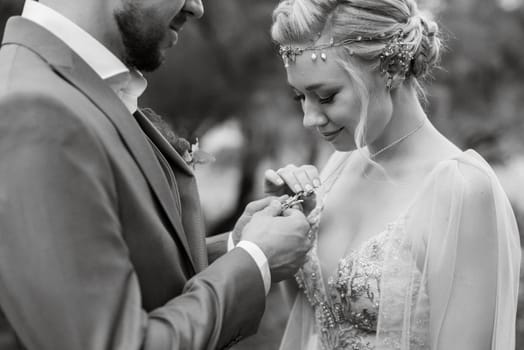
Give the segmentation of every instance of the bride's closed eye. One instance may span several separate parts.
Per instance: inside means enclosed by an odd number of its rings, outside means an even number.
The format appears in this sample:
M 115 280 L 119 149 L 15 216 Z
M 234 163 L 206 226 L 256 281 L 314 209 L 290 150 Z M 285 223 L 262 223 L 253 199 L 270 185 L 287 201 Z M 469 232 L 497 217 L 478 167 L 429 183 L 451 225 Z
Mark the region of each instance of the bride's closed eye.
M 318 96 L 318 100 L 320 104 L 327 104 L 332 103 L 336 95 L 336 93 L 334 93 L 325 98 L 319 97 Z M 305 100 L 305 95 L 301 94 L 295 94 L 292 98 L 296 101 L 301 102 Z
M 315 93 L 315 99 L 317 99 L 319 104 L 329 104 L 333 102 L 335 97 L 336 96 L 338 92 L 334 92 L 330 93 L 325 97 L 321 96 L 322 94 L 318 93 Z M 292 88 L 293 94 L 293 100 L 300 102 L 304 102 L 306 98 L 305 94 L 301 93 L 300 91 L 295 88 Z
M 334 93 L 325 98 L 319 97 L 319 103 L 323 104 L 327 104 L 332 103 L 337 93 Z

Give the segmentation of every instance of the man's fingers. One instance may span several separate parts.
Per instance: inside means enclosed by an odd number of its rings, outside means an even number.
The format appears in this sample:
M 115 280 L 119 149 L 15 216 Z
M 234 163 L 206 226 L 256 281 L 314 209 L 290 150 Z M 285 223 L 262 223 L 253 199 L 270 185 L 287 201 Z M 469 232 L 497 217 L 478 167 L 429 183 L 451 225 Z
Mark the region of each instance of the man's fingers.
M 301 217 L 305 219 L 305 216 L 301 210 L 297 208 L 292 207 L 282 212 L 282 216 L 287 217 L 292 217 L 294 216 Z
M 275 217 L 280 215 L 282 211 L 282 204 L 280 200 L 274 199 L 273 199 L 266 207 L 257 213 L 257 214 L 270 216 Z
M 246 206 L 245 211 L 246 214 L 251 216 L 256 213 L 266 208 L 272 201 L 277 200 L 281 203 L 290 197 L 288 195 L 284 195 L 279 197 L 271 196 L 270 196 L 254 201 L 251 202 Z
M 271 196 L 254 201 L 251 202 L 246 206 L 245 211 L 248 215 L 251 215 L 267 207 L 271 202 L 272 201 L 277 199 L 277 197 Z

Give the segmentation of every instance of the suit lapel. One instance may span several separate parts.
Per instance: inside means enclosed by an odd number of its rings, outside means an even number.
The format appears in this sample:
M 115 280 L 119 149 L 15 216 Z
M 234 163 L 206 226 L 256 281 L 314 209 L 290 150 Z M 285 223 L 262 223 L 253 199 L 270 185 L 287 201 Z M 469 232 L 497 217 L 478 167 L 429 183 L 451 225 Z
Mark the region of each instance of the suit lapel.
M 191 168 L 186 162 L 179 154 L 169 142 L 154 125 L 152 121 L 146 116 L 146 112 L 139 109 L 135 114 L 138 122 L 142 128 L 151 139 L 157 146 L 161 151 L 163 155 L 167 158 L 172 165 L 187 176 L 194 177 L 194 172 Z
M 139 124 L 144 131 L 160 150 L 172 168 L 175 179 L 177 195 L 179 196 L 182 210 L 182 218 L 194 261 L 198 272 L 207 266 L 207 251 L 205 241 L 205 230 L 199 196 L 195 177 L 193 171 L 168 141 L 158 130 L 144 113 L 140 110 L 135 114 Z
M 152 149 L 140 127 L 124 105 L 110 88 L 87 64 L 62 42 L 37 24 L 22 18 L 16 17 L 10 20 L 5 33 L 3 44 L 18 44 L 31 50 L 44 59 L 58 75 L 80 91 L 109 118 L 120 135 L 123 141 L 144 175 L 174 229 L 179 240 L 182 244 L 193 267 L 195 267 L 190 251 L 180 214 L 176 209 L 175 202 L 163 173 L 162 169 Z

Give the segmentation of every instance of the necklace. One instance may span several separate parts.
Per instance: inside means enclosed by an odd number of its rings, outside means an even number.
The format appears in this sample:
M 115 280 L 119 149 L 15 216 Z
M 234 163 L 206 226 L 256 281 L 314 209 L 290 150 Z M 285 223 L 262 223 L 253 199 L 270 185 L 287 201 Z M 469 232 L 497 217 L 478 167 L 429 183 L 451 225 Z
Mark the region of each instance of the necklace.
M 327 191 L 323 194 L 326 195 L 330 191 L 332 186 L 336 182 L 349 158 L 351 151 L 343 161 L 339 163 L 333 172 L 328 175 L 324 182 L 326 185 L 329 180 L 333 179 L 330 185 L 327 185 Z M 422 128 L 426 121 L 422 121 L 416 128 L 388 145 L 387 145 L 378 151 L 370 155 L 370 158 L 373 158 L 377 156 L 387 150 L 398 144 L 412 135 Z M 305 197 L 309 196 L 316 191 L 313 190 L 309 192 L 302 191 L 297 193 L 293 196 L 287 199 L 282 205 L 282 210 L 285 210 L 296 204 L 302 203 Z
M 387 145 L 376 152 L 372 154 L 370 154 L 370 158 L 374 158 L 378 156 L 378 155 L 391 148 L 403 141 L 415 133 L 423 127 L 426 121 L 422 121 L 417 127 L 408 133 L 409 134 L 404 135 L 398 139 Z

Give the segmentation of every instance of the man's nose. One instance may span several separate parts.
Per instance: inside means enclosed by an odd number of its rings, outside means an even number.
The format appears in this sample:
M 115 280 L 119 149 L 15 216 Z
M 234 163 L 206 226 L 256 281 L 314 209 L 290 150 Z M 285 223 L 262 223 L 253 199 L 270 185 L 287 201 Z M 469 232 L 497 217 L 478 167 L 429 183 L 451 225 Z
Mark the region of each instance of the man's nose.
M 198 19 L 202 17 L 204 13 L 204 9 L 203 5 L 202 0 L 186 0 L 186 2 L 183 10 L 191 16 Z

